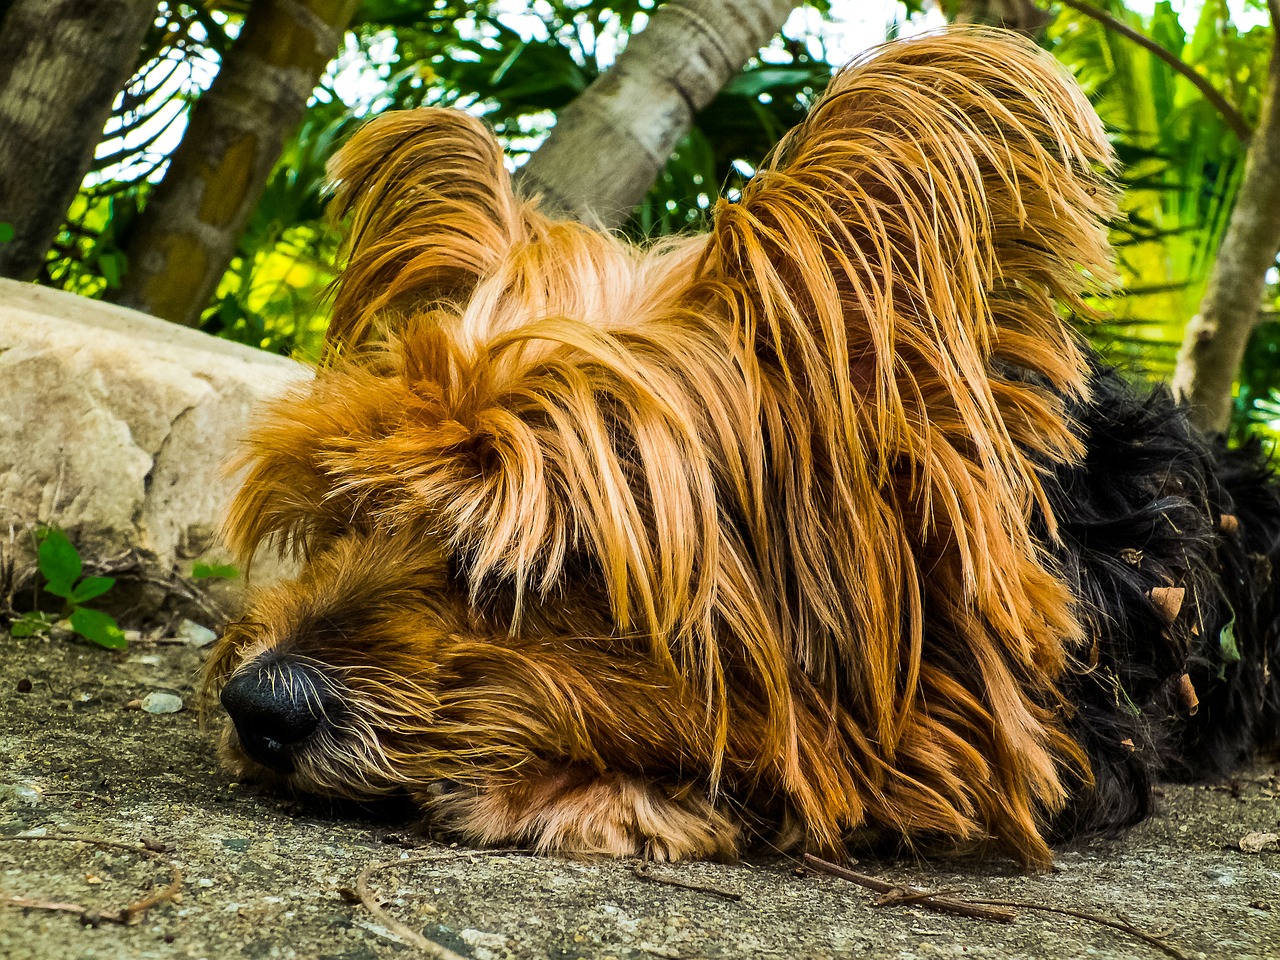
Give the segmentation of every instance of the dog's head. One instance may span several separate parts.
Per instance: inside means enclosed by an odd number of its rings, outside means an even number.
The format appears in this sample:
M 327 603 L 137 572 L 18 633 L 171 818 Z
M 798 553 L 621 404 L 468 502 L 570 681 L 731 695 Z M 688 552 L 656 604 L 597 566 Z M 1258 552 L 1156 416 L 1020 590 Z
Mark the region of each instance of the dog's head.
M 224 737 L 223 755 L 242 774 L 272 770 L 304 790 L 361 795 L 460 774 L 455 757 L 436 764 L 443 660 L 456 672 L 459 649 L 511 646 L 513 638 L 570 637 L 579 645 L 621 644 L 675 663 L 677 641 L 708 616 L 721 512 L 717 500 L 723 462 L 704 440 L 710 428 L 728 439 L 750 434 L 740 372 L 704 321 L 692 322 L 686 294 L 706 238 L 641 250 L 575 224 L 552 222 L 514 196 L 492 135 L 475 119 L 454 111 L 427 110 L 374 122 L 355 138 L 335 163 L 339 209 L 352 212 L 353 254 L 338 297 L 329 360 L 313 382 L 265 410 L 238 465 L 247 471 L 226 525 L 227 540 L 246 562 L 264 544 L 292 554 L 303 563 L 299 579 L 258 593 L 246 618 L 229 627 L 206 674 L 233 719 Z

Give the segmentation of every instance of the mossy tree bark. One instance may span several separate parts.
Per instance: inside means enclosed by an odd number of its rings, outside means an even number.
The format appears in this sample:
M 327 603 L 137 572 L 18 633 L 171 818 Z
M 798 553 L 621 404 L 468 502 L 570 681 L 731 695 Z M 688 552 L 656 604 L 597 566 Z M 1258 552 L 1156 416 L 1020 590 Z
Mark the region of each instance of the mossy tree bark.
M 1173 391 L 1190 406 L 1193 419 L 1204 429 L 1220 432 L 1229 428 L 1232 408 L 1232 390 L 1251 332 L 1258 322 L 1267 272 L 1275 263 L 1280 246 L 1280 42 L 1273 48 L 1260 121 L 1250 141 L 1241 186 L 1197 316 L 1188 323 L 1173 380 Z M 1280 3 L 1272 0 L 1273 22 L 1280 29 Z
M 359 5 L 359 0 L 254 0 L 243 27 L 210 88 L 196 101 L 187 131 L 141 215 L 126 249 L 128 269 L 115 301 L 178 323 L 194 327 L 233 257 L 240 234 L 246 226 L 287 137 L 299 125 L 308 99 L 328 61 L 339 51 L 342 33 Z
M 14 235 L 0 246 L 0 276 L 27 281 L 36 277 L 92 160 L 115 97 L 136 68 L 144 38 L 156 16 L 157 0 L 14 0 L 0 7 L 0 223 L 8 224 Z
M 546 211 L 604 227 L 618 227 L 649 190 L 679 141 L 691 127 L 695 113 L 712 101 L 721 88 L 780 28 L 799 0 L 670 0 L 657 8 L 645 29 L 633 36 L 612 66 L 561 112 L 549 137 L 516 175 L 523 195 L 541 194 Z

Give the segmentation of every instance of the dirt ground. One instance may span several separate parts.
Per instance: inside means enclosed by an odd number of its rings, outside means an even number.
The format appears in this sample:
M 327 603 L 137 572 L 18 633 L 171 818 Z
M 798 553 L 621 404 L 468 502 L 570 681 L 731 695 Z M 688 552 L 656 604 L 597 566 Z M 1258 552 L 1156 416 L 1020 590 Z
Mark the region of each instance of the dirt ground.
M 186 642 L 137 643 L 119 655 L 58 639 L 5 640 L 0 665 L 0 899 L 86 907 L 103 915 L 164 889 L 175 865 L 182 873 L 180 893 L 127 926 L 71 912 L 0 905 L 0 956 L 9 960 L 146 960 L 154 958 L 357 960 L 417 956 L 352 894 L 362 867 L 392 860 L 369 880 L 389 915 L 463 956 L 486 960 L 505 958 L 950 957 L 1152 958 L 1166 955 L 1156 946 L 1085 920 L 1022 908 L 1012 925 L 947 915 L 912 906 L 876 907 L 876 894 L 841 879 L 807 873 L 786 860 L 653 867 L 653 875 L 700 886 L 692 890 L 644 880 L 630 861 L 569 861 L 441 847 L 418 835 L 406 811 L 354 812 L 315 807 L 229 782 L 219 771 L 191 705 L 202 651 Z M 864 860 L 856 866 L 863 872 L 964 897 L 1015 899 L 1124 918 L 1187 957 L 1256 960 L 1280 958 L 1280 848 L 1244 853 L 1238 842 L 1249 833 L 1280 833 L 1280 763 L 1247 768 L 1229 783 L 1164 787 L 1160 815 L 1122 837 L 1060 852 L 1054 872 L 1029 876 L 1007 862 Z M 188 705 L 178 713 L 154 714 L 126 706 L 155 692 L 177 693 Z M 83 836 L 155 847 L 155 854 L 63 841 L 18 839 L 31 834 Z

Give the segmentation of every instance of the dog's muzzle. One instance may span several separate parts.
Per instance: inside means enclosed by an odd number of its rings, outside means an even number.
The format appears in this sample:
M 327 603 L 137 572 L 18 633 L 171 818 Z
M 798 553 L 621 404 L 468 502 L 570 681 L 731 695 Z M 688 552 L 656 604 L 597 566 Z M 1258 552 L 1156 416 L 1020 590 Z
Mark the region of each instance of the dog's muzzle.
M 242 747 L 251 758 L 276 771 L 286 774 L 293 771 L 295 754 L 316 731 L 325 717 L 330 717 L 340 705 L 321 669 L 308 664 L 274 657 L 265 661 L 258 661 L 237 672 L 222 690 L 220 700 L 233 722 Z

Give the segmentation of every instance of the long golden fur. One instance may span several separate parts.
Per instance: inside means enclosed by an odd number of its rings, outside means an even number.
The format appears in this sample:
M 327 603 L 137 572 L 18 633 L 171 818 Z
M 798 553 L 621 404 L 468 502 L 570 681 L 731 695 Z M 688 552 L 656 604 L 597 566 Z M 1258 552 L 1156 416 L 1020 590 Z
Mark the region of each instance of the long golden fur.
M 246 560 L 268 540 L 304 560 L 299 579 L 259 591 L 247 618 L 229 626 L 208 668 L 211 686 L 305 661 L 322 677 L 324 724 L 294 751 L 282 780 L 301 791 L 367 797 L 405 789 L 434 821 L 470 840 L 662 857 L 731 856 L 750 835 L 833 853 L 857 830 L 898 835 L 915 844 L 966 847 L 992 840 L 1030 865 L 1049 861 L 1044 824 L 1092 776 L 1084 753 L 1068 732 L 1060 681 L 1083 642 L 1070 591 L 1029 529 L 1032 514 L 1053 519 L 1041 484 L 1045 471 L 1081 456 L 1062 403 L 1085 395 L 1087 363 L 1063 319 L 1109 271 L 1103 221 L 1111 212 L 1108 144 L 1089 103 L 1051 58 L 1011 35 L 968 30 L 884 45 L 840 72 L 806 121 L 785 138 L 735 203 L 720 201 L 712 232 L 639 248 L 575 223 L 551 220 L 513 193 L 498 146 L 482 123 L 458 111 L 422 110 L 381 117 L 361 130 L 333 163 L 337 210 L 350 221 L 350 257 L 337 294 L 328 361 L 314 383 L 269 407 L 240 461 L 248 471 L 227 523 L 230 544 Z M 223 753 L 237 775 L 271 776 L 227 726 Z

